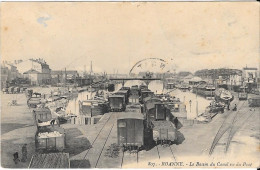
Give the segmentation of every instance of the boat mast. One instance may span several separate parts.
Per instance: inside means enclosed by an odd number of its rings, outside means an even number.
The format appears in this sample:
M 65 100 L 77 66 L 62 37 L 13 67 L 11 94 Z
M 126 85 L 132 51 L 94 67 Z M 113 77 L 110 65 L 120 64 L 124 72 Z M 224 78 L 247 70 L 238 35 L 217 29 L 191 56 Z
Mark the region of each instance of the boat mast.
M 66 67 L 65 70 L 65 74 L 64 87 L 64 92 L 66 88 L 66 82 L 67 78 Z

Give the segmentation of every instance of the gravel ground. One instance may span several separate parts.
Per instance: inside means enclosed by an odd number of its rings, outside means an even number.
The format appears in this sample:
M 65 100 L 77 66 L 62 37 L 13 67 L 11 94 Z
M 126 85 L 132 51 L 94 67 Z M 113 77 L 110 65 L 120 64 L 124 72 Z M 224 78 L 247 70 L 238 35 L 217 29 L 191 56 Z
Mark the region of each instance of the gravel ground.
M 26 98 L 24 94 L 1 94 L 1 108 L 2 106 L 1 115 L 1 163 L 2 167 L 7 168 L 27 168 L 30 160 L 35 151 L 34 136 L 36 131 L 36 127 L 33 124 L 32 114 L 28 108 L 26 102 Z M 28 156 L 28 160 L 24 163 L 20 162 L 16 165 L 13 160 L 13 156 L 14 152 L 18 152 L 21 160 L 22 151 L 21 153 L 23 144 L 27 144 Z M 18 106 L 8 106 L 8 102 L 13 99 L 17 99 Z

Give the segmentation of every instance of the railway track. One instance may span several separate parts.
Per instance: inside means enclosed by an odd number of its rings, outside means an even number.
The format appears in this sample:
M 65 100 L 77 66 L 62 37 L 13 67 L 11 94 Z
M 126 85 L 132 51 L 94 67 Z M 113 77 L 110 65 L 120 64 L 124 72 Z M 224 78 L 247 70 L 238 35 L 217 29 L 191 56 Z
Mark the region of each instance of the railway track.
M 174 161 L 178 161 L 177 160 L 173 152 L 172 147 L 170 144 L 169 148 L 170 146 L 170 150 L 174 159 Z
M 114 113 L 113 111 L 107 120 L 102 127 L 98 133 L 96 137 L 91 144 L 91 146 L 93 146 L 95 143 L 97 139 L 100 135 L 102 131 L 111 118 L 112 115 L 114 115 Z M 88 149 L 82 160 L 85 160 L 89 152 L 93 147 L 90 148 Z M 104 142 L 106 142 L 109 136 L 114 125 L 113 123 L 111 130 L 110 128 L 110 132 L 106 138 L 106 141 Z M 79 169 L 81 165 L 81 162 L 78 166 Z M 101 154 L 104 148 L 103 146 L 101 153 L 100 154 Z M 96 166 L 98 162 L 97 160 L 95 167 Z M 99 158 L 98 158 L 99 160 L 100 156 L 99 154 Z M 104 145 L 105 147 L 105 144 Z
M 156 148 L 159 159 L 160 159 L 160 155 L 158 145 L 156 145 Z
M 157 148 L 158 156 L 161 161 L 176 161 L 176 155 L 175 157 L 174 152 L 172 148 L 174 146 L 170 145 L 169 146 L 167 145 L 168 146 L 158 145 L 155 147 Z
M 150 157 L 150 159 L 155 160 L 156 157 L 159 162 L 162 161 L 177 161 L 173 151 L 172 146 L 170 146 L 164 147 L 160 145 L 156 145 L 156 146 L 149 151 L 149 152 L 153 153 L 154 158 Z M 145 153 L 147 151 L 144 151 L 144 150 L 139 152 L 129 153 L 129 151 L 125 152 L 123 152 L 122 157 L 121 164 L 121 168 L 128 168 L 128 165 L 138 165 L 139 162 L 142 166 L 142 163 L 147 163 L 148 160 L 142 160 L 147 153 Z M 143 155 L 144 153 L 146 154 L 141 156 L 141 158 L 140 159 L 139 155 L 142 151 L 142 153 Z
M 114 123 L 111 128 L 105 142 L 100 153 L 97 161 L 95 165 L 95 168 L 97 168 L 97 164 L 98 164 L 100 158 L 105 146 L 110 135 L 115 123 Z
M 227 142 L 225 150 L 225 152 L 227 152 L 230 145 L 231 141 L 235 134 L 244 124 L 244 123 L 255 113 L 251 111 L 251 113 L 249 113 L 250 111 L 250 110 L 248 111 L 241 116 L 244 116 L 239 119 L 236 119 L 234 122 L 233 126 L 231 127 Z M 248 113 L 250 114 L 247 114 Z
M 131 164 L 138 164 L 139 160 L 139 151 L 134 151 L 134 153 L 130 153 L 129 151 L 124 152 L 126 151 L 123 151 L 121 162 L 121 168 L 123 168 L 128 165 Z
M 230 145 L 232 139 L 235 134 L 238 130 L 254 112 L 247 114 L 251 111 L 249 110 L 245 111 L 244 112 L 243 107 L 246 101 L 244 101 L 236 112 L 232 112 L 228 114 L 230 114 L 224 121 L 218 131 L 212 143 L 209 153 L 209 155 L 212 155 L 214 151 L 216 146 L 221 142 L 219 142 L 222 138 L 225 142 L 224 141 L 225 148 L 225 153 L 227 152 Z M 227 135 L 227 138 L 225 140 L 223 136 L 226 134 Z M 229 133 L 227 134 L 225 133 Z

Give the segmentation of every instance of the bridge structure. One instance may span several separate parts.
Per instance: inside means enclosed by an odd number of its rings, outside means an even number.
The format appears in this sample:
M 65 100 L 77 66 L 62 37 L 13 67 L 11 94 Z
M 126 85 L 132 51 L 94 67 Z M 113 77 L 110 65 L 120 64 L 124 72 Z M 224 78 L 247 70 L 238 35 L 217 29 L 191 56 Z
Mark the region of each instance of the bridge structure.
M 109 78 L 110 81 L 122 81 L 122 85 L 124 86 L 125 82 L 129 80 L 141 80 L 145 82 L 147 86 L 148 86 L 151 81 L 158 80 L 164 80 L 161 78 Z

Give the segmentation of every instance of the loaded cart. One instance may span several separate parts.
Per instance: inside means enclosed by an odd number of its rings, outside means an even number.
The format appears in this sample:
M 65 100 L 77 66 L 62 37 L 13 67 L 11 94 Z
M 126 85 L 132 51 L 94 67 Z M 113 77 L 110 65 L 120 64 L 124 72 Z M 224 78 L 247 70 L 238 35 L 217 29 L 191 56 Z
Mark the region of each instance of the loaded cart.
M 37 152 L 41 152 L 56 151 L 63 151 L 65 148 L 65 132 L 63 128 L 57 127 L 45 126 L 45 127 L 38 129 L 35 135 L 35 147 Z
M 157 145 L 158 144 L 165 145 L 169 145 L 173 142 L 177 140 L 176 129 L 174 125 L 171 121 L 152 121 L 153 133 L 153 138 Z

